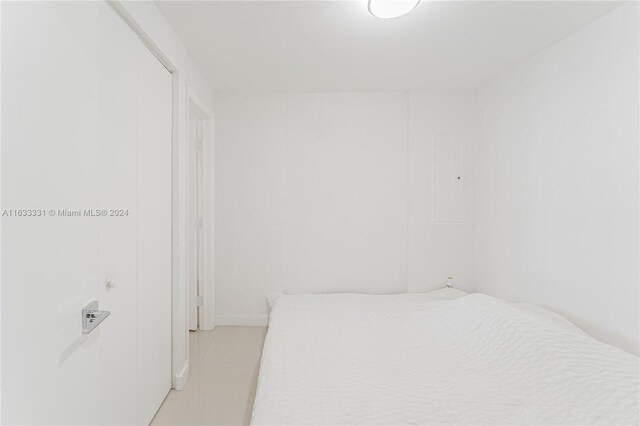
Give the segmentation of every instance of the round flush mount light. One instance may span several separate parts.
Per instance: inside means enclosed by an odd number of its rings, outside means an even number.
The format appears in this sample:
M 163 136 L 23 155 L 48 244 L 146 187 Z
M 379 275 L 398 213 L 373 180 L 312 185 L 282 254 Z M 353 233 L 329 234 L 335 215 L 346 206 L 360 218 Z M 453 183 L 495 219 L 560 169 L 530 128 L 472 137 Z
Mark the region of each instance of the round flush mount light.
M 384 19 L 395 18 L 407 14 L 417 6 L 420 2 L 420 0 L 368 0 L 368 10 L 373 16 Z

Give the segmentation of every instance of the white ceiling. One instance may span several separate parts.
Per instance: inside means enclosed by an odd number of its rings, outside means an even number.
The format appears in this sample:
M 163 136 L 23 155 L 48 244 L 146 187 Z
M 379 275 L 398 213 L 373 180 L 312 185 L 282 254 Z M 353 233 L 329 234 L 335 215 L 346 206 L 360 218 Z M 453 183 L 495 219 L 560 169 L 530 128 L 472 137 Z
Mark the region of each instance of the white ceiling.
M 512 66 L 588 24 L 620 4 L 607 1 L 423 1 L 409 15 L 384 21 L 367 13 L 366 1 L 263 1 L 156 1 L 157 6 L 187 47 L 189 53 L 209 80 L 214 90 L 223 91 L 283 90 L 288 91 L 343 91 L 396 90 L 445 87 L 476 87 Z

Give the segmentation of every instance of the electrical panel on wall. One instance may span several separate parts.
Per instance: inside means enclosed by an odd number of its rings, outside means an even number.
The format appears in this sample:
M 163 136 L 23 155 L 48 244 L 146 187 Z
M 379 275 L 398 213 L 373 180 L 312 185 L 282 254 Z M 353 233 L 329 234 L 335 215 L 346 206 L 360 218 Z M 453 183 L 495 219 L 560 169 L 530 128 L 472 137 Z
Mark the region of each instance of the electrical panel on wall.
M 440 131 L 435 134 L 433 140 L 434 145 L 433 158 L 434 183 L 433 214 L 433 225 L 468 225 L 470 220 L 470 209 L 468 171 L 468 135 L 464 132 L 452 130 L 453 131 Z

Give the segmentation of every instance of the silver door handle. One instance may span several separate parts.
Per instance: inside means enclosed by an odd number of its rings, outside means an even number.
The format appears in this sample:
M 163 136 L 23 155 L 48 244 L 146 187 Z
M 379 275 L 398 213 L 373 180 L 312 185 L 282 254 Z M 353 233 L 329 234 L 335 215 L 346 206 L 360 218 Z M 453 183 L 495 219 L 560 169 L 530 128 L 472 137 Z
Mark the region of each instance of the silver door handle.
M 94 300 L 87 305 L 82 309 L 82 333 L 87 334 L 91 333 L 96 327 L 110 315 L 110 311 L 104 311 L 98 310 L 98 301 Z

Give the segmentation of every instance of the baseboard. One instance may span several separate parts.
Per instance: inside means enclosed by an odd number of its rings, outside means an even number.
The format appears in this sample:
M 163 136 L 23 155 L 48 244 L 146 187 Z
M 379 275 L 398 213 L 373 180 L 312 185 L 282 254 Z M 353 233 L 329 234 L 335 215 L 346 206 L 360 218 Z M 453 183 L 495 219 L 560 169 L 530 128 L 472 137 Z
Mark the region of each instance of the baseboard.
M 237 316 L 233 315 L 231 316 L 217 316 L 215 320 L 216 325 L 227 326 L 268 326 L 268 315 L 246 316 L 239 315 Z
M 189 363 L 190 362 L 186 361 L 181 371 L 173 377 L 173 389 L 178 390 L 182 390 L 187 382 L 189 375 Z

